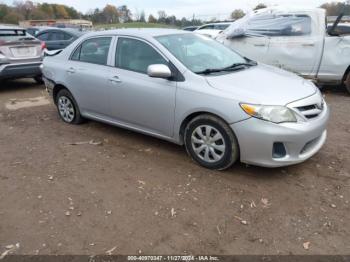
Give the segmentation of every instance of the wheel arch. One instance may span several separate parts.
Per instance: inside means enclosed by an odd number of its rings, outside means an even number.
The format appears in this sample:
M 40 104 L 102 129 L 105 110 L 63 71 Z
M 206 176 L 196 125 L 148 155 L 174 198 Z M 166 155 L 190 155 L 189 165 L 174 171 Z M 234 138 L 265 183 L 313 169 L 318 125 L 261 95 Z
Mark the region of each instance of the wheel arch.
M 64 89 L 68 90 L 71 93 L 69 89 L 65 86 L 62 84 L 56 84 L 53 89 L 52 94 L 52 95 L 55 105 L 57 101 L 56 100 L 57 95 L 59 92 L 60 91 Z
M 348 74 L 350 74 L 350 65 L 349 65 L 345 72 L 342 80 L 342 84 L 345 84 L 345 82 L 347 78 Z
M 207 111 L 201 111 L 203 110 L 199 111 L 193 112 L 188 115 L 182 120 L 179 131 L 179 139 L 181 144 L 185 143 L 184 142 L 184 137 L 185 129 L 188 123 L 194 119 L 196 117 L 202 115 L 210 115 L 219 119 L 226 123 L 229 127 L 229 123 L 221 116 L 217 114 Z M 232 131 L 234 134 L 233 130 Z

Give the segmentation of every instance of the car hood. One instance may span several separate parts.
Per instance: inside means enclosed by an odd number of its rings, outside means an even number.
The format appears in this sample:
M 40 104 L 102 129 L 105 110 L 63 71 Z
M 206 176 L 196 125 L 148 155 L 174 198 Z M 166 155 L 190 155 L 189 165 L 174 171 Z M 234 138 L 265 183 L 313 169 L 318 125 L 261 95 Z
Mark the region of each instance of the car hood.
M 312 95 L 316 92 L 316 88 L 313 83 L 294 74 L 274 67 L 258 64 L 260 65 L 243 70 L 221 75 L 210 75 L 205 77 L 209 85 L 224 92 L 228 93 L 241 102 L 250 103 L 270 105 L 286 105 L 291 102 L 299 100 Z

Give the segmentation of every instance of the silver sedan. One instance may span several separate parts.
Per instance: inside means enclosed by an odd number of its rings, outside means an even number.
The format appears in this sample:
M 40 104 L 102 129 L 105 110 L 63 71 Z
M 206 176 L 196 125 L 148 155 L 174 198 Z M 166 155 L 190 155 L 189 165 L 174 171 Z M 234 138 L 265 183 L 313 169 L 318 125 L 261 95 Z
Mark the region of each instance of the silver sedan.
M 237 161 L 260 166 L 277 167 L 300 163 L 311 157 L 318 152 L 326 141 L 327 133 L 326 128 L 329 116 L 329 110 L 321 94 L 314 84 L 295 75 L 245 58 L 210 38 L 178 30 L 160 29 L 135 29 L 98 32 L 85 35 L 59 53 L 46 57 L 43 63 L 43 73 L 47 89 L 53 97 L 62 121 L 72 124 L 79 124 L 85 119 L 91 119 L 140 132 L 176 143 L 185 147 L 190 156 L 198 163 L 207 168 L 221 170 L 228 168 Z

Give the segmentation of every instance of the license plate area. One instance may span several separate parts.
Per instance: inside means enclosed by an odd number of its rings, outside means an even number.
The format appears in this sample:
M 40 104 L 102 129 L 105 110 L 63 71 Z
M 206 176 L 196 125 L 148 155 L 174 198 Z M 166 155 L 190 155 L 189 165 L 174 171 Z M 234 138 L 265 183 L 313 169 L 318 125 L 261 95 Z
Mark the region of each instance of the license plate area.
M 30 57 L 36 56 L 36 48 L 34 47 L 14 47 L 16 48 L 11 48 L 11 50 L 13 57 L 17 58 Z

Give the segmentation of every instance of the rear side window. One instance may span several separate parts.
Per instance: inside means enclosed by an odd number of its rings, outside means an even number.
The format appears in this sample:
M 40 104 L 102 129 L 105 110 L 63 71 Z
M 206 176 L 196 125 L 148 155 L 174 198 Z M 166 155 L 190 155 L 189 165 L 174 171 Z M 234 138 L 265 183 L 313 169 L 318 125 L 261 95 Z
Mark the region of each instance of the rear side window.
M 248 33 L 253 34 L 269 36 L 302 36 L 311 34 L 311 18 L 306 15 L 280 15 L 262 14 L 255 17 L 248 21 L 247 27 L 246 29 Z
M 152 47 L 148 44 L 142 41 L 134 39 L 128 38 L 118 38 L 117 50 L 116 55 L 116 67 L 123 69 L 137 72 L 146 74 L 147 72 L 148 66 L 155 64 L 163 64 L 167 65 L 168 64 L 166 60 Z
M 101 38 L 97 38 L 89 39 L 82 43 L 74 52 L 71 57 L 71 60 L 84 62 L 102 65 L 106 65 L 107 63 L 108 55 L 111 41 L 112 37 L 99 37 Z

